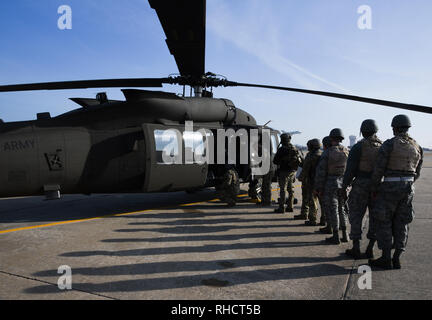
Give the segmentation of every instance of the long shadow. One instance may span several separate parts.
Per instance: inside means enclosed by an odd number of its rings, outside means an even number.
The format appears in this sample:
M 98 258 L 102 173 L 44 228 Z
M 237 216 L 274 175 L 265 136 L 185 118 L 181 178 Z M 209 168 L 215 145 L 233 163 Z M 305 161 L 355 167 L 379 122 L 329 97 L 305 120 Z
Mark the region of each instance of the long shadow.
M 259 211 L 249 212 L 239 211 L 235 209 L 255 208 L 256 206 L 245 204 L 232 208 L 230 212 L 223 211 L 220 209 L 224 209 L 224 205 L 218 205 L 211 204 L 204 206 L 187 206 L 187 209 L 183 207 L 175 207 L 168 209 L 164 209 L 163 212 L 157 213 L 150 213 L 136 214 L 128 216 L 112 217 L 118 219 L 149 219 L 172 220 L 182 218 L 187 218 L 194 219 L 205 218 L 234 216 L 239 217 L 255 215 L 259 215 L 264 216 L 273 213 L 273 208 L 271 213 Z M 293 219 L 286 218 L 286 221 L 292 221 Z M 174 212 L 177 210 L 183 210 L 183 212 Z M 269 217 L 269 221 L 275 217 Z M 280 218 L 284 218 L 281 214 Z M 154 222 L 156 225 L 158 222 Z
M 106 251 L 102 250 L 88 251 L 80 251 L 64 253 L 59 256 L 68 257 L 77 257 L 100 256 L 116 256 L 120 257 L 129 256 L 142 256 L 159 255 L 185 253 L 207 253 L 232 250 L 262 249 L 282 247 L 281 248 L 299 247 L 325 245 L 325 242 L 321 241 L 317 242 L 290 242 L 275 241 L 271 242 L 245 243 L 215 244 L 209 244 L 198 246 L 183 246 L 169 247 L 147 248 L 116 251 Z
M 246 271 L 233 271 L 235 272 L 221 271 L 210 274 L 177 276 L 161 278 L 139 279 L 114 281 L 110 281 L 105 283 L 73 283 L 73 288 L 88 292 L 102 293 L 117 292 L 141 292 L 148 291 L 198 287 L 205 285 L 215 280 L 223 286 L 227 287 L 245 284 L 257 283 L 267 281 L 275 281 L 295 279 L 325 277 L 329 276 L 348 275 L 352 269 L 346 269 L 340 266 L 331 264 L 318 264 L 318 265 L 272 269 L 265 269 Z M 58 293 L 63 292 L 58 289 L 56 285 L 42 285 L 26 289 L 24 293 L 35 294 Z
M 277 265 L 317 263 L 335 262 L 345 260 L 342 256 L 328 258 L 322 257 L 270 257 L 256 258 L 238 259 L 207 261 L 183 261 L 155 262 L 102 267 L 80 268 L 73 268 L 73 275 L 99 276 L 139 275 L 179 272 L 210 271 L 215 271 L 232 269 L 246 267 L 253 267 Z M 53 270 L 48 270 L 34 273 L 33 276 L 38 277 L 58 277 L 57 269 Z
M 267 219 L 248 219 L 236 218 L 214 219 L 209 219 L 205 220 L 201 219 L 184 219 L 171 221 L 157 222 L 133 222 L 128 225 L 135 226 L 144 226 L 151 225 L 168 226 L 191 225 L 204 225 L 202 224 L 209 225 L 214 224 L 237 223 L 246 223 L 269 222 L 273 222 L 275 223 L 287 221 L 293 221 L 293 218 L 279 218 L 276 220 L 270 217 Z
M 187 242 L 210 241 L 234 241 L 248 239 L 262 239 L 279 237 L 298 236 L 310 235 L 314 233 L 296 232 L 290 232 L 284 231 L 282 232 L 251 233 L 239 234 L 217 235 L 192 235 L 178 236 L 164 237 L 142 238 L 125 238 L 109 239 L 101 240 L 101 242 L 106 243 L 126 243 L 130 242 L 137 243 L 152 243 L 175 242 Z
M 118 229 L 113 231 L 118 232 L 126 233 L 139 232 L 155 232 L 167 234 L 203 234 L 223 232 L 234 230 L 262 229 L 281 228 L 292 227 L 292 225 L 258 225 L 246 226 L 228 225 L 223 226 L 181 226 L 168 228 L 130 229 Z M 310 235 L 310 233 L 301 232 L 297 232 L 290 235 Z

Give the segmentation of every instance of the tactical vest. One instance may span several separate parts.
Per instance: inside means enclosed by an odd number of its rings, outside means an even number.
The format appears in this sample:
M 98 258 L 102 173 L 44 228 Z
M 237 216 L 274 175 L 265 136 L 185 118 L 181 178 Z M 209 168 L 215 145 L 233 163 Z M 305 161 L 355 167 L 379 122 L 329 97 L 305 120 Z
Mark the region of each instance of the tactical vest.
M 322 154 L 320 150 L 316 151 L 309 154 L 310 156 L 309 160 L 311 163 L 310 168 L 310 172 L 308 173 L 308 177 L 310 181 L 314 181 L 315 176 L 316 172 L 316 167 L 317 167 Z
M 296 148 L 290 144 L 287 146 L 283 146 L 278 150 L 278 154 L 276 155 L 280 158 L 279 159 L 276 164 L 280 165 L 280 170 L 285 171 L 293 171 L 297 170 L 298 166 L 298 153 Z
M 359 162 L 359 171 L 363 172 L 368 173 L 372 172 L 374 168 L 379 149 L 381 147 L 382 143 L 378 138 L 374 137 L 370 137 L 361 141 L 361 156 Z
M 398 171 L 415 174 L 418 165 L 421 157 L 420 147 L 415 140 L 411 138 L 407 135 L 399 135 L 393 138 L 393 150 L 390 155 L 387 167 L 387 169 L 391 170 Z
M 328 175 L 331 176 L 343 176 L 345 171 L 348 157 L 348 151 L 344 146 L 340 145 L 338 146 L 334 146 L 328 149 L 329 150 L 328 167 Z

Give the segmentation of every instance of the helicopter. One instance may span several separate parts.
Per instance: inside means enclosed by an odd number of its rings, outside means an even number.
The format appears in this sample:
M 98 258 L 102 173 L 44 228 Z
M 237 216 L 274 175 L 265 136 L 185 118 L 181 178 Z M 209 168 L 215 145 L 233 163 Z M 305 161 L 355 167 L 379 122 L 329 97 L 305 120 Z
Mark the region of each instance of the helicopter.
M 95 98 L 70 98 L 80 107 L 55 117 L 46 112 L 38 113 L 36 120 L 15 122 L 0 122 L 0 197 L 47 195 L 47 199 L 59 199 L 61 194 L 134 193 L 188 191 L 217 186 L 227 166 L 222 162 L 176 162 L 167 164 L 164 160 L 167 144 L 172 144 L 168 157 L 177 157 L 189 151 L 204 154 L 222 154 L 222 158 L 227 158 L 227 149 L 212 145 L 210 149 L 206 143 L 221 130 L 244 131 L 251 142 L 252 132 L 258 131 L 262 140 L 263 132 L 268 132 L 271 146 L 269 154 L 274 155 L 277 150 L 280 132 L 265 125 L 258 125 L 256 119 L 246 111 L 239 108 L 229 99 L 213 97 L 213 87 L 243 87 L 280 90 L 355 101 L 432 114 L 431 107 L 322 91 L 232 81 L 205 70 L 206 30 L 206 0 L 149 0 L 150 7 L 155 10 L 166 36 L 166 43 L 177 64 L 179 75 L 158 78 L 103 79 L 24 84 L 0 85 L 0 92 L 11 92 L 100 88 L 121 88 L 126 100 L 110 100 L 104 92 L 98 93 Z M 241 182 L 251 182 L 254 178 L 251 158 L 245 164 L 237 157 L 231 165 L 237 172 Z M 184 88 L 182 95 L 160 91 L 146 90 L 142 88 L 162 88 L 164 85 L 178 85 Z M 195 128 L 205 129 L 206 135 L 196 135 L 187 131 L 187 125 L 191 121 Z M 242 139 L 235 139 L 235 155 L 242 147 Z M 190 88 L 191 95 L 186 97 L 186 87 Z

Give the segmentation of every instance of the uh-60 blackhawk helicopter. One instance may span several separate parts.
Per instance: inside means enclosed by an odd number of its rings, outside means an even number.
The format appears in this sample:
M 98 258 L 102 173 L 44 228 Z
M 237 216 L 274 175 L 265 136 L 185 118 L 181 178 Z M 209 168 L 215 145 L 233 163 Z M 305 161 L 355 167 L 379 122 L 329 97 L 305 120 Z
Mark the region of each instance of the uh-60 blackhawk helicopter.
M 0 123 L 0 197 L 46 195 L 51 198 L 58 198 L 60 193 L 83 193 L 166 192 L 170 191 L 191 190 L 214 185 L 222 173 L 221 164 L 199 163 L 166 164 L 161 159 L 167 141 L 162 138 L 167 129 L 175 128 L 182 134 L 185 130 L 185 123 L 192 121 L 195 128 L 203 128 L 215 135 L 218 129 L 245 129 L 248 135 L 255 129 L 263 129 L 249 113 L 236 107 L 231 100 L 213 98 L 210 88 L 236 86 L 283 90 L 338 98 L 428 113 L 432 113 L 432 108 L 428 107 L 327 92 L 235 82 L 205 72 L 206 0 L 150 0 L 150 6 L 156 11 L 167 38 L 166 43 L 177 64 L 180 74 L 176 77 L 92 80 L 10 85 L 0 86 L 0 92 L 97 88 L 132 88 L 161 87 L 166 84 L 183 86 L 183 96 L 171 93 L 130 89 L 122 90 L 126 101 L 112 101 L 102 92 L 95 99 L 83 98 L 73 98 L 80 108 L 52 118 L 49 113 L 39 113 L 34 121 Z M 243 182 L 251 181 L 251 164 L 241 164 L 237 158 L 234 166 Z M 278 132 L 269 128 L 273 154 L 278 144 Z M 194 97 L 185 97 L 185 86 L 194 90 Z M 177 145 L 183 148 L 189 144 L 185 141 Z M 213 150 L 215 154 L 227 150 Z M 186 134 L 177 139 L 188 139 Z M 173 152 L 184 152 L 178 149 Z

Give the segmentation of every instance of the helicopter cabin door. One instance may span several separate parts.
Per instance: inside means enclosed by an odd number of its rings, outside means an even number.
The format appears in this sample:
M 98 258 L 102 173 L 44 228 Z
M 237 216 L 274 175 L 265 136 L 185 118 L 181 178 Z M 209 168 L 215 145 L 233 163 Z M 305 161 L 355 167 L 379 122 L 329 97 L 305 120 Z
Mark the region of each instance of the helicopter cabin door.
M 144 124 L 143 127 L 146 144 L 146 167 L 145 180 L 143 188 L 143 192 L 157 192 L 178 191 L 205 186 L 208 170 L 208 165 L 200 161 L 199 154 L 202 159 L 206 152 L 202 135 L 197 132 L 186 131 L 183 125 L 172 125 L 168 126 L 155 124 Z

